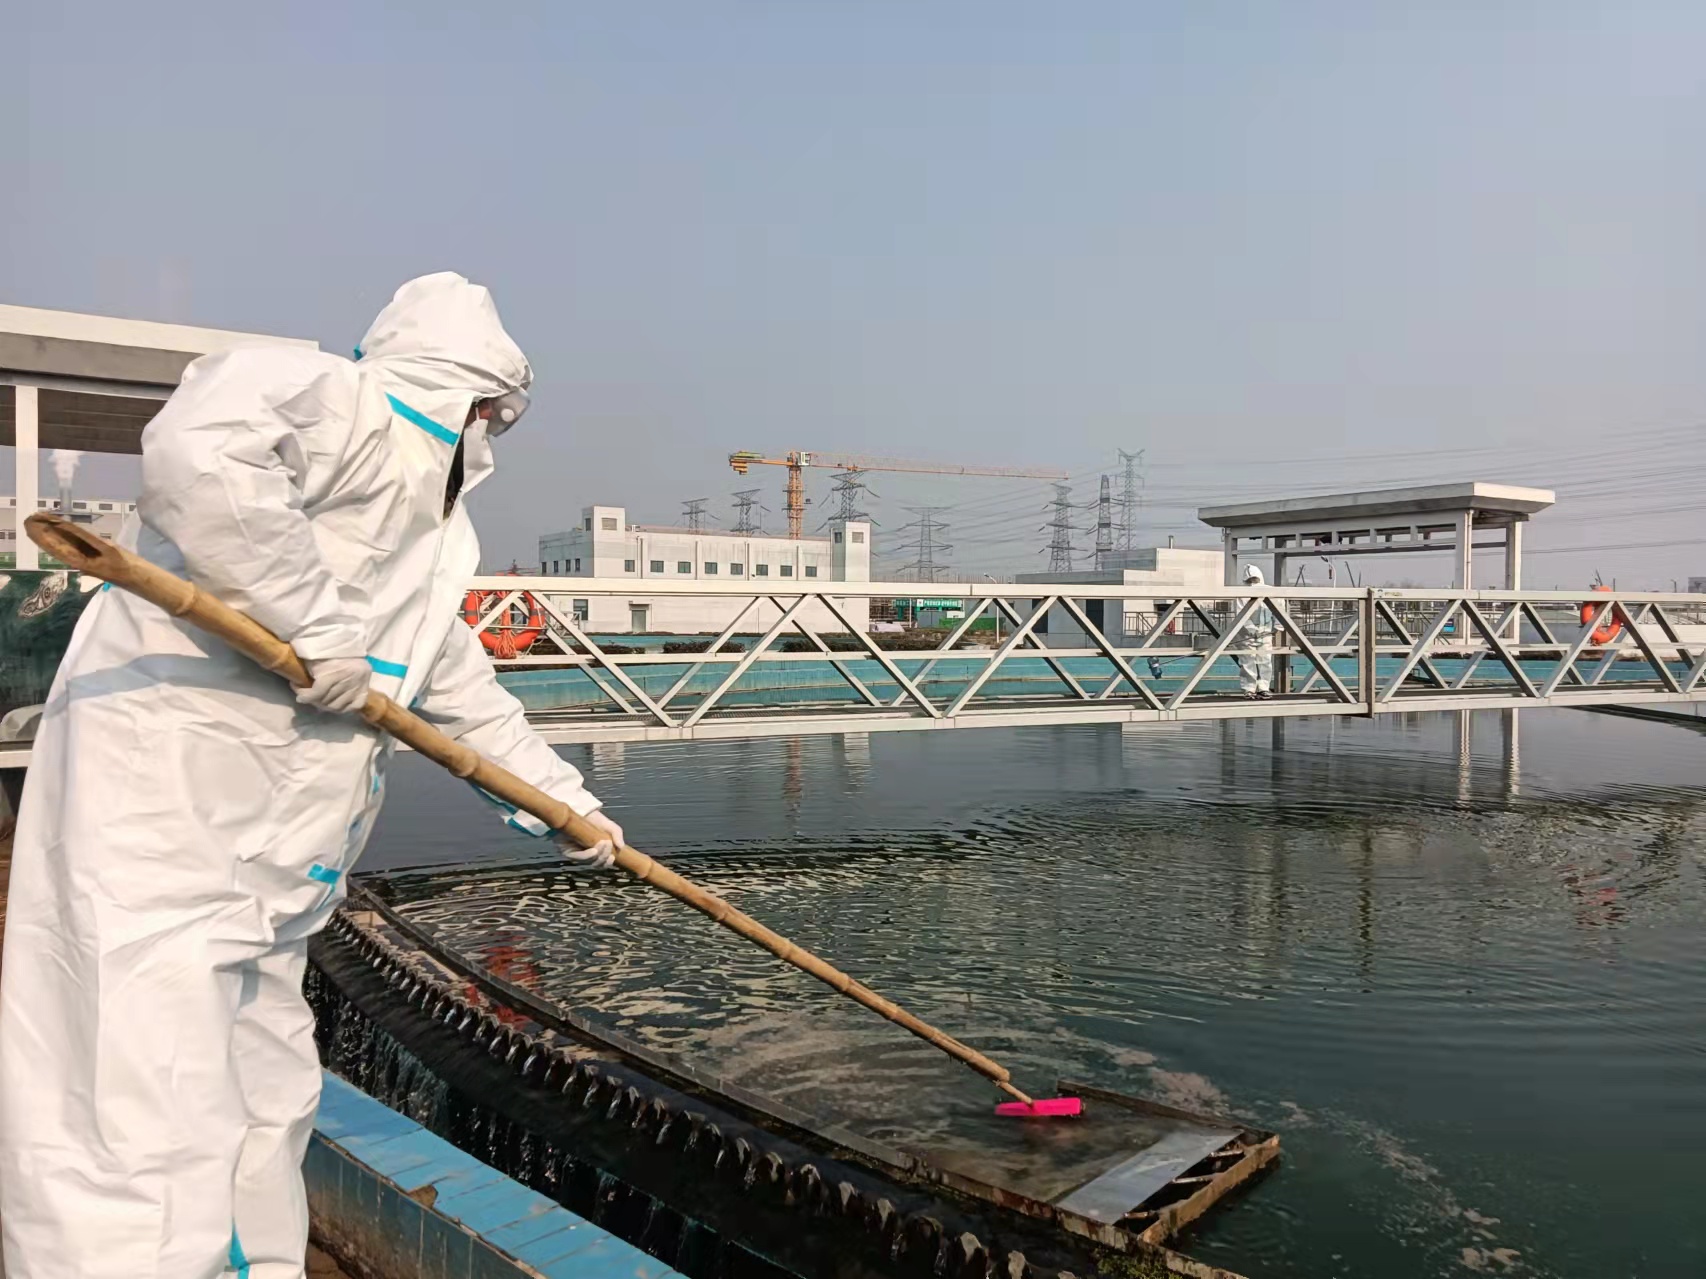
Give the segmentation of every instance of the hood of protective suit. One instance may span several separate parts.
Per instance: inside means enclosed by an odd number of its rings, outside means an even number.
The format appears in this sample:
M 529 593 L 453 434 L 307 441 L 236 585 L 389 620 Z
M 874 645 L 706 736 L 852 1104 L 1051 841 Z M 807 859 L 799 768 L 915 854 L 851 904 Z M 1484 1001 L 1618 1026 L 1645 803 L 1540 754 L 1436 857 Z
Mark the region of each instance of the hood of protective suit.
M 463 434 L 468 489 L 490 471 L 491 459 L 483 422 L 476 421 L 463 430 L 469 407 L 477 401 L 528 388 L 533 378 L 526 357 L 504 329 L 489 291 L 454 272 L 438 272 L 405 282 L 373 322 L 356 352 L 364 376 L 377 376 L 385 392 L 451 431 Z
M 451 386 L 466 390 L 472 399 L 482 399 L 529 387 L 533 377 L 525 356 L 504 329 L 488 290 L 453 272 L 441 272 L 406 281 L 374 321 L 358 348 L 360 360 L 378 366 L 400 381 L 434 392 Z
M 1265 579 L 1260 569 L 1254 566 L 1248 566 L 1243 573 L 1243 581 L 1245 585 L 1252 586 L 1265 584 Z

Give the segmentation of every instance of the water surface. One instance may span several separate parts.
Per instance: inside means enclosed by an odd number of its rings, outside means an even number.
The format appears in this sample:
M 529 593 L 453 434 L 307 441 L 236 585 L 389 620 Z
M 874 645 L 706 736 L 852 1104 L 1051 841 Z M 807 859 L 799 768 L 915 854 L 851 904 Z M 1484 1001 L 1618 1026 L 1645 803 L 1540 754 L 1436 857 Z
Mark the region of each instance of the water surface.
M 1706 1275 L 1698 1151 L 1706 1144 L 1706 734 L 1575 711 L 1401 717 L 1127 729 L 1088 727 L 567 749 L 640 846 L 679 856 L 680 869 L 1041 1085 L 1063 1074 L 1243 1118 L 1283 1134 L 1280 1168 L 1182 1242 L 1190 1253 L 1252 1276 Z M 420 760 L 403 760 L 365 869 L 389 871 L 411 914 L 463 950 L 565 1005 L 815 1112 L 851 1119 L 900 1143 L 949 1139 L 982 1119 L 987 1087 L 950 1061 L 654 892 L 610 876 L 567 872 Z

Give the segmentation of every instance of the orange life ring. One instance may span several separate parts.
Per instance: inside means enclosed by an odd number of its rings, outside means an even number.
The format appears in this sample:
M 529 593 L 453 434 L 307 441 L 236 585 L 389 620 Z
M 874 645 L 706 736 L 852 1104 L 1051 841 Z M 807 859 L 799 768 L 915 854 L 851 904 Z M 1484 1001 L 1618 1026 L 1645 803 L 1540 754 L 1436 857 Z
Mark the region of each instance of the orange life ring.
M 1621 632 L 1623 623 L 1614 616 L 1609 622 L 1596 626 L 1592 635 L 1593 644 L 1603 645 L 1612 643 Z M 1581 624 L 1585 626 L 1593 622 L 1599 617 L 1610 613 L 1610 604 L 1596 604 L 1590 601 L 1581 605 L 1579 617 Z M 1598 585 L 1592 588 L 1596 592 L 1610 593 L 1611 587 L 1603 585 Z
M 499 659 L 512 659 L 527 653 L 545 631 L 545 615 L 543 607 L 530 592 L 523 592 L 492 625 L 479 632 L 480 641 L 487 650 Z M 470 590 L 465 595 L 462 617 L 469 626 L 477 626 L 484 615 L 506 592 Z M 517 625 L 517 611 L 526 609 L 526 622 Z

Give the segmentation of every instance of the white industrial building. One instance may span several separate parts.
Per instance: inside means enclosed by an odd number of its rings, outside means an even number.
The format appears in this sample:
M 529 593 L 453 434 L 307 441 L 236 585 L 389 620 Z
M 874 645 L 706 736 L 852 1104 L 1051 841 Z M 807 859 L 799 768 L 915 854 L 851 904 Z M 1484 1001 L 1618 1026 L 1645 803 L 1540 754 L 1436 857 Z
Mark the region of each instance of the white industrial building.
M 1114 643 L 1137 643 L 1156 622 L 1158 598 L 1214 594 L 1221 588 L 1224 558 L 1220 550 L 1167 547 L 1135 550 L 1119 555 L 1104 569 L 1058 573 L 1037 572 L 1017 575 L 1016 583 L 1043 586 L 1131 586 L 1145 593 L 1143 597 L 1124 599 L 1077 599 L 1089 621 Z M 1091 643 L 1076 619 L 1061 605 L 1053 606 L 1033 631 L 1049 647 L 1087 647 Z
M 571 598 L 575 612 L 593 632 L 693 634 L 722 631 L 746 604 L 748 596 L 690 596 L 646 594 L 646 581 L 744 583 L 756 594 L 825 585 L 835 581 L 870 581 L 870 527 L 865 521 L 832 522 L 828 537 L 796 538 L 722 531 L 708 532 L 628 524 L 624 507 L 597 505 L 584 508 L 580 527 L 539 537 L 542 576 L 634 582 L 632 593 Z M 826 606 L 810 602 L 796 616 L 819 633 L 846 629 Z M 861 631 L 868 629 L 869 599 L 858 597 L 833 597 L 850 622 Z M 740 631 L 763 631 L 777 619 L 780 610 L 763 600 L 741 622 Z

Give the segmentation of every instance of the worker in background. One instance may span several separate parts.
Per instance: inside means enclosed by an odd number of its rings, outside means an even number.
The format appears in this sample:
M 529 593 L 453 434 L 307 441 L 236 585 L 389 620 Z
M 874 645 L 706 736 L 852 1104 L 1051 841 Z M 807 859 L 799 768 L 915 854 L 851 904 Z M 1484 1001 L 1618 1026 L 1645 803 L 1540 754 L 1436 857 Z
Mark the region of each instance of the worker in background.
M 311 1015 L 302 995 L 307 940 L 337 906 L 381 804 L 392 743 L 354 716 L 372 687 L 559 799 L 600 828 L 608 840 L 571 857 L 607 867 L 623 837 L 572 768 L 532 731 L 456 610 L 480 555 L 463 496 L 493 471 L 493 443 L 524 411 L 531 372 L 484 289 L 446 272 L 405 283 L 369 330 L 354 360 L 282 344 L 233 350 L 197 359 L 142 439 L 143 494 L 121 540 L 148 560 L 193 582 L 293 643 L 313 682 L 296 691 L 223 644 L 125 591 L 101 591 L 81 618 L 47 700 L 17 826 L 0 992 L 0 1224 L 9 1279 L 212 1279 L 230 1270 L 253 1279 L 303 1276 L 308 1224 L 301 1169 L 321 1086 Z M 544 836 L 543 824 L 506 809 L 508 824 Z
M 1274 667 L 1273 638 L 1275 623 L 1272 610 L 1265 604 L 1259 604 L 1233 641 L 1234 659 L 1238 666 L 1241 691 L 1246 698 L 1266 698 L 1271 696 Z M 1266 583 L 1260 568 L 1248 564 L 1243 571 L 1242 580 L 1245 587 L 1260 587 Z

